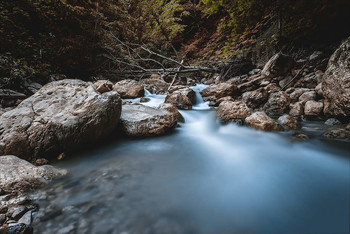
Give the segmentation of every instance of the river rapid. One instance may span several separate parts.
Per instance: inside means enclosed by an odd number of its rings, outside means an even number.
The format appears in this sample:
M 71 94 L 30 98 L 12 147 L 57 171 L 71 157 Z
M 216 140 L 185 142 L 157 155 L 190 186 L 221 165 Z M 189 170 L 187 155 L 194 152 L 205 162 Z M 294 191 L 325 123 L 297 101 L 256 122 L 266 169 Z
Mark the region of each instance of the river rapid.
M 81 152 L 78 156 L 56 164 L 70 171 L 70 175 L 55 181 L 33 195 L 40 207 L 34 222 L 35 233 L 121 233 L 125 234 L 142 233 L 201 233 L 205 234 L 222 233 L 255 234 L 276 233 L 349 233 L 350 141 L 329 141 L 320 137 L 324 129 L 324 125 L 316 122 L 302 122 L 303 127 L 301 132 L 310 136 L 310 140 L 304 141 L 296 140 L 291 136 L 296 132 L 268 133 L 233 124 L 221 125 L 215 119 L 215 110 L 209 108 L 207 103 L 203 102 L 199 92 L 204 86 L 199 85 L 192 87 L 197 93 L 197 104 L 189 111 L 181 111 L 185 119 L 185 123 L 179 125 L 169 134 L 160 137 L 140 139 L 118 139 L 100 148 Z M 164 101 L 165 96 L 146 93 L 150 100 L 146 105 L 157 106 Z

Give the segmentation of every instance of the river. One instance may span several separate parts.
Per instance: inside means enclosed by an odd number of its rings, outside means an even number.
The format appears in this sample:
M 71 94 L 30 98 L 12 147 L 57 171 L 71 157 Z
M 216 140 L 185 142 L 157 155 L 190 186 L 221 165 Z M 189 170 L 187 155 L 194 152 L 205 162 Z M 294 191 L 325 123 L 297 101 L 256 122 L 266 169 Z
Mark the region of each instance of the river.
M 56 165 L 70 170 L 70 175 L 54 182 L 35 194 L 40 209 L 34 222 L 34 230 L 38 233 L 120 233 L 127 234 L 150 233 L 201 233 L 205 234 L 228 233 L 248 234 L 283 233 L 349 233 L 350 141 L 330 141 L 321 138 L 323 124 L 315 122 L 302 122 L 302 132 L 310 136 L 310 140 L 306 141 L 297 140 L 292 137 L 293 131 L 278 133 L 267 133 L 234 124 L 222 125 L 215 121 L 215 111 L 209 108 L 202 100 L 198 92 L 204 87 L 199 85 L 192 88 L 197 91 L 197 104 L 191 111 L 181 111 L 185 119 L 185 123 L 181 124 L 166 136 L 142 139 L 118 139 L 100 148 L 82 152 L 72 159 L 65 160 Z M 164 100 L 164 96 L 147 93 L 151 101 L 144 104 L 156 106 Z

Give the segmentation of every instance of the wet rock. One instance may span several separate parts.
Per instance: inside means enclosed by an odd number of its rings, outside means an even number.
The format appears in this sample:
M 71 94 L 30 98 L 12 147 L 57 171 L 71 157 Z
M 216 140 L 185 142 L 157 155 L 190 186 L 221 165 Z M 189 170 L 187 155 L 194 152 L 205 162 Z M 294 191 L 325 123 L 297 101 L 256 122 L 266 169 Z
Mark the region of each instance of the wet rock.
M 143 86 L 136 81 L 134 80 L 128 79 L 117 82 L 113 87 L 113 90 L 118 92 L 121 97 L 125 99 L 131 99 L 144 96 L 144 86 Z
M 28 160 L 34 160 L 39 157 L 51 156 L 95 142 L 109 135 L 114 129 L 118 123 L 121 110 L 121 100 L 117 92 L 109 92 L 101 94 L 94 89 L 90 83 L 77 80 L 63 80 L 50 83 L 46 85 L 33 95 L 25 100 L 16 108 L 7 112 L 0 116 L 0 155 L 13 154 Z
M 220 104 L 216 112 L 216 116 L 221 122 L 225 123 L 232 122 L 236 122 L 243 123 L 243 120 L 250 115 L 252 110 L 244 103 L 240 101 L 225 101 L 221 103 Z
M 334 118 L 329 118 L 331 119 L 327 119 L 325 122 L 326 125 L 334 126 L 335 125 L 341 125 L 342 123 L 338 120 Z
M 283 129 L 282 128 L 277 121 L 272 119 L 264 112 L 256 112 L 254 113 L 245 119 L 245 122 L 249 127 L 254 128 L 259 130 L 268 131 L 280 131 Z
M 316 98 L 316 92 L 314 91 L 307 91 L 309 92 L 305 92 L 299 97 L 299 101 L 305 103 L 308 101 L 313 100 L 317 99 Z
M 308 101 L 305 103 L 304 114 L 307 116 L 318 116 L 322 115 L 323 111 L 323 103 L 321 102 L 314 101 L 310 100 L 312 101 Z
M 150 101 L 151 99 L 147 97 L 141 97 L 140 99 L 140 103 L 145 103 Z
M 318 80 L 317 82 L 318 77 L 315 73 L 311 72 L 313 73 L 310 73 L 306 75 L 298 82 L 297 82 L 296 86 L 300 87 L 304 87 L 308 88 L 313 89 L 317 86 L 318 82 Z
M 286 112 L 289 108 L 290 102 L 290 100 L 288 96 L 285 92 L 282 91 L 271 94 L 270 96 L 267 103 L 264 106 L 264 111 L 269 115 L 281 115 Z
M 326 100 L 327 104 L 327 108 L 325 108 L 325 115 L 337 116 L 346 118 L 350 118 L 350 36 L 334 53 L 331 57 L 329 61 L 327 69 L 323 77 L 322 86 L 323 94 Z
M 246 103 L 248 107 L 254 109 L 258 107 L 267 101 L 268 97 L 268 94 L 265 88 L 259 88 L 258 90 L 252 91 L 247 92 L 242 95 L 242 101 Z
M 28 210 L 27 207 L 23 206 L 19 206 L 21 207 L 16 208 L 12 214 L 11 217 L 15 220 L 19 220 L 27 211 Z
M 212 85 L 209 86 L 202 91 L 201 94 L 205 102 L 206 101 L 210 101 L 212 105 L 217 105 L 219 99 L 224 97 L 229 96 L 233 97 L 237 95 L 237 86 L 231 83 L 225 82 L 227 83 L 223 83 Z
M 32 210 L 30 210 L 26 212 L 18 221 L 18 223 L 22 223 L 28 225 L 28 226 L 31 225 L 32 221 Z
M 335 130 L 330 130 L 324 133 L 323 136 L 328 138 L 343 139 L 350 139 L 350 131 L 346 129 L 337 129 Z
M 345 129 L 350 131 L 350 124 L 348 124 Z
M 33 228 L 22 223 L 16 223 L 8 225 L 6 229 L 7 233 L 8 234 L 32 234 L 33 232 Z
M 181 122 L 181 123 L 185 122 L 185 121 L 182 115 L 181 114 L 173 104 L 169 103 L 165 103 L 161 104 L 158 108 L 160 109 L 164 109 L 173 114 L 174 114 L 175 117 L 177 122 Z
M 310 55 L 309 59 L 310 63 L 314 63 L 320 60 L 324 57 L 324 53 L 320 51 L 315 51 L 314 53 Z
M 298 102 L 296 103 L 290 104 L 290 110 L 289 114 L 292 116 L 297 117 L 302 116 L 304 113 L 304 106 L 302 102 Z
M 269 77 L 274 77 L 282 75 L 288 72 L 292 67 L 294 63 L 294 62 L 293 58 L 287 55 L 285 55 L 281 53 L 278 53 L 275 55 L 267 62 L 262 71 L 262 74 Z
M 296 134 L 298 135 L 294 135 L 293 137 L 300 140 L 309 140 L 310 139 L 307 135 L 303 134 Z
M 103 93 L 111 91 L 113 88 L 113 83 L 107 80 L 99 80 L 95 82 L 94 81 L 93 85 L 92 85 L 95 90 L 101 93 Z
M 158 109 L 142 105 L 132 104 L 134 105 L 123 105 L 120 124 L 121 128 L 127 135 L 135 137 L 141 137 L 161 135 L 164 134 L 175 126 L 177 122 L 175 115 L 164 109 Z
M 282 125 L 283 128 L 287 130 L 293 130 L 300 129 L 301 127 L 301 126 L 296 119 L 289 115 L 286 114 L 278 118 L 278 120 L 277 120 L 280 125 Z
M 168 94 L 165 99 L 165 103 L 170 103 L 174 105 L 178 108 L 181 109 L 188 110 L 192 109 L 192 105 L 194 105 L 196 100 L 196 95 L 194 91 L 192 89 L 188 88 L 182 88 L 184 89 L 180 89 Z
M 52 166 L 47 165 L 41 166 L 35 166 L 30 163 L 15 156 L 0 156 L 0 186 L 8 193 L 20 193 L 25 192 L 31 189 L 36 188 L 43 184 L 48 182 L 56 177 L 63 176 L 67 174 L 67 170 L 58 169 Z M 17 216 L 14 213 L 13 216 Z
M 169 84 L 160 78 L 146 78 L 148 79 L 143 79 L 141 82 L 144 87 L 149 91 L 152 93 L 161 94 L 165 94 L 167 91 L 170 84 Z

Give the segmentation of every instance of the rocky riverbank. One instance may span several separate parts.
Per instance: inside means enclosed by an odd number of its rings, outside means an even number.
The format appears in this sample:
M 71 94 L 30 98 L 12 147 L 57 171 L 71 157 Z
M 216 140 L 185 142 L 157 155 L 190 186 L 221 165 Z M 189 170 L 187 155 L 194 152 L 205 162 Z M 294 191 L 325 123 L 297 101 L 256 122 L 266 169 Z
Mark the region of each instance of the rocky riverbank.
M 77 150 L 99 144 L 105 140 L 116 135 L 127 137 L 146 137 L 164 135 L 184 120 L 178 109 L 189 110 L 195 105 L 196 94 L 189 86 L 196 82 L 192 78 L 172 85 L 155 74 L 138 82 L 134 80 L 125 80 L 114 83 L 105 79 L 93 83 L 67 79 L 55 81 L 33 90 L 34 94 L 25 99 L 20 95 L 12 95 L 9 101 L 7 95 L 3 96 L 0 114 L 0 176 L 0 233 L 32 233 L 31 222 L 38 209 L 26 196 L 28 191 L 35 189 L 57 177 L 64 176 L 68 172 L 43 164 L 70 156 Z M 350 139 L 350 37 L 334 52 L 330 58 L 317 51 L 307 57 L 297 59 L 280 53 L 273 56 L 262 69 L 257 68 L 244 75 L 226 78 L 217 74 L 211 78 L 202 78 L 201 82 L 209 85 L 201 93 L 203 99 L 216 108 L 216 118 L 223 123 L 235 122 L 258 130 L 269 131 L 295 130 L 300 128 L 299 120 L 325 121 L 325 125 L 334 125 L 334 129 L 324 133 L 324 137 L 343 139 Z M 152 107 L 130 102 L 129 99 L 140 98 L 140 102 L 146 102 L 145 89 L 157 93 L 166 94 L 165 102 L 157 107 Z M 296 136 L 306 140 L 308 136 Z

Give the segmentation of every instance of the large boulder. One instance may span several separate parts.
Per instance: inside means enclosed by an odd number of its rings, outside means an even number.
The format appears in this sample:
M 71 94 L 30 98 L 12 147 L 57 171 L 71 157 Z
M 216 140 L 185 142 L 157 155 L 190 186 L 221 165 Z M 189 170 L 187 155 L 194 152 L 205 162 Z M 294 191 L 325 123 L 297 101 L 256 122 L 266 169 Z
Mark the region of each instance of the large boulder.
M 0 187 L 7 193 L 22 193 L 27 191 L 38 187 L 43 184 L 48 182 L 53 179 L 57 177 L 67 175 L 67 170 L 59 169 L 49 165 L 39 166 L 35 166 L 28 162 L 15 156 L 10 155 L 0 156 Z
M 267 103 L 264 106 L 264 111 L 269 115 L 281 115 L 286 112 L 289 108 L 290 102 L 290 100 L 287 94 L 283 91 L 279 91 L 270 95 L 270 96 Z
M 292 67 L 294 63 L 294 62 L 293 58 L 287 55 L 285 55 L 281 53 L 278 53 L 275 55 L 267 62 L 262 71 L 262 74 L 269 77 L 276 77 L 284 74 L 288 72 Z
M 245 122 L 247 126 L 260 130 L 267 131 L 278 131 L 282 130 L 281 126 L 279 124 L 276 120 L 271 119 L 265 112 L 261 111 L 262 112 L 256 112 L 251 115 L 245 119 Z
M 322 86 L 323 95 L 326 100 L 325 114 L 327 115 L 343 117 L 350 118 L 350 36 L 334 53 L 331 57 L 329 61 L 327 69 L 323 77 Z
M 206 101 L 210 101 L 210 105 L 217 105 L 219 99 L 224 97 L 229 96 L 233 97 L 237 95 L 237 86 L 234 84 L 228 82 L 224 82 L 226 83 L 214 84 L 209 86 L 202 91 L 201 94 L 205 102 Z
M 33 95 L 19 104 L 17 108 L 7 112 L 0 116 L 0 155 L 13 154 L 28 160 L 34 160 L 35 158 L 56 155 L 65 151 L 77 148 L 97 141 L 111 133 L 118 124 L 121 111 L 121 100 L 117 92 L 108 92 L 101 94 L 94 89 L 91 83 L 84 82 L 79 80 L 63 80 L 53 82 L 46 85 Z
M 173 91 L 173 92 L 168 94 L 165 99 L 165 103 L 170 103 L 174 105 L 178 108 L 181 109 L 190 110 L 195 103 L 196 101 L 196 95 L 194 91 L 192 89 L 188 88 L 184 88 Z
M 129 136 L 136 137 L 143 137 L 160 135 L 164 134 L 171 129 L 177 124 L 177 118 L 176 114 L 170 112 L 165 109 L 148 107 L 140 104 L 127 104 L 122 106 L 122 112 L 120 120 L 120 125 L 123 132 Z
M 309 102 L 308 100 L 305 104 L 304 112 L 306 116 L 311 116 L 315 117 L 319 116 L 323 114 L 323 106 L 324 108 L 323 102 L 319 102 L 311 100 Z
M 170 85 L 170 84 L 166 82 L 162 79 L 159 77 L 152 77 L 144 79 L 141 82 L 144 87 L 149 91 L 153 93 L 160 94 L 165 94 L 167 91 Z
M 244 102 L 238 101 L 225 101 L 221 102 L 216 112 L 216 116 L 220 121 L 224 123 L 233 122 L 243 123 L 243 121 L 246 117 L 250 115 L 252 111 Z
M 126 99 L 130 99 L 144 96 L 144 86 L 143 86 L 136 81 L 134 80 L 128 79 L 117 82 L 113 87 L 113 90 L 118 92 L 121 97 Z

